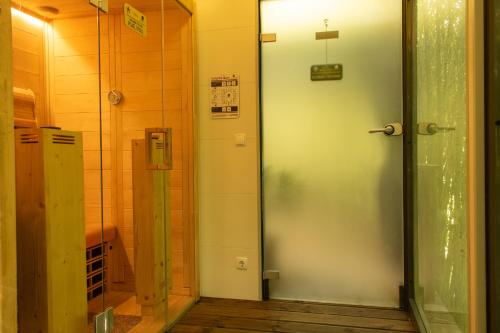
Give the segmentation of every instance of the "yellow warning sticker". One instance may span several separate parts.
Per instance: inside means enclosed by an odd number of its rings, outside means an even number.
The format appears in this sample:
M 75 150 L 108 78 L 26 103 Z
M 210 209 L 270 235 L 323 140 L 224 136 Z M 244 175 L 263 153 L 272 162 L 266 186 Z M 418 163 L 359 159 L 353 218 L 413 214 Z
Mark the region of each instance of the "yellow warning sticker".
M 124 7 L 124 13 L 125 25 L 145 38 L 147 34 L 147 17 L 141 12 L 125 2 Z

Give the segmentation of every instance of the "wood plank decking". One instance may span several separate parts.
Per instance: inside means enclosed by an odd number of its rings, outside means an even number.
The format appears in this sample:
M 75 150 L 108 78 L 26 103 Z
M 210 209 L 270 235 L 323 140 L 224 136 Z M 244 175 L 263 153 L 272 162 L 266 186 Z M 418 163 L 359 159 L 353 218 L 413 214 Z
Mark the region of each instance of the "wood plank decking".
M 222 299 L 202 298 L 200 302 L 183 317 L 169 332 L 176 333 L 239 333 L 262 332 L 305 333 L 380 333 L 403 332 L 418 332 L 408 313 L 395 309 L 302 302 L 273 300 L 261 302 Z

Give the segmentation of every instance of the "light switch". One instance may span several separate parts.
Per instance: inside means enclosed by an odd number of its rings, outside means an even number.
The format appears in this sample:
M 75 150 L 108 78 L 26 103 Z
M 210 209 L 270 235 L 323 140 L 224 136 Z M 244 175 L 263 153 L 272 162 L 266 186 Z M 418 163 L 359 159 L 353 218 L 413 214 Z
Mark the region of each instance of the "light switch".
M 237 146 L 246 146 L 246 134 L 244 133 L 238 133 L 236 134 L 235 135 L 235 142 Z

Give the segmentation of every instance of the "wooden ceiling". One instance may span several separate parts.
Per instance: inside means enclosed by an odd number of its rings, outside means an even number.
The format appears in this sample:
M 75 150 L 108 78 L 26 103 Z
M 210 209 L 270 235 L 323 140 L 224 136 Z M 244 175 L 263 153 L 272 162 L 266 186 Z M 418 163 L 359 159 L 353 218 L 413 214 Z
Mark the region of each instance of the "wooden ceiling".
M 89 0 L 16 0 L 12 2 L 12 7 L 30 12 L 49 20 L 60 18 L 91 16 L 96 14 L 96 8 L 89 4 Z M 124 3 L 127 3 L 142 11 L 151 10 L 161 10 L 161 0 L 108 0 L 110 12 L 122 11 Z M 174 0 L 164 0 L 164 4 L 163 6 L 165 10 L 172 9 L 178 9 L 182 7 Z M 45 9 L 47 7 L 52 7 L 58 10 L 57 15 Z

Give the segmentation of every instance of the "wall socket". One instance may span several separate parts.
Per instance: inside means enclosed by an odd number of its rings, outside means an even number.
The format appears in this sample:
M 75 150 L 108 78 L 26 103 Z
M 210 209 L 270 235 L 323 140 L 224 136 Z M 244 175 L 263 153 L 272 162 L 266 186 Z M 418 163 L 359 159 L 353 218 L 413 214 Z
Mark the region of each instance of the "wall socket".
M 236 257 L 236 269 L 241 270 L 248 270 L 248 258 L 246 257 Z

